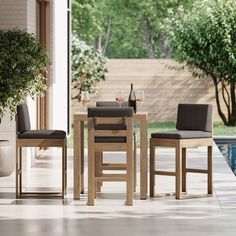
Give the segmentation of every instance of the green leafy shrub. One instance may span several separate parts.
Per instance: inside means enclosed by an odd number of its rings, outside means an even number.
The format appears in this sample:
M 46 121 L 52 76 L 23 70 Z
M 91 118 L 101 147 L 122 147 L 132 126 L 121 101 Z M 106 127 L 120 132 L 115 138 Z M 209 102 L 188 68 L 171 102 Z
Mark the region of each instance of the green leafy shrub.
M 22 103 L 26 100 L 27 96 L 34 98 L 40 95 L 42 95 L 46 88 L 44 83 L 45 79 L 42 73 L 46 68 L 49 63 L 49 59 L 47 55 L 43 46 L 35 39 L 34 35 L 18 29 L 14 29 L 10 30 L 0 30 L 0 100 L 0 120 L 4 114 L 5 109 L 9 108 L 11 115 L 15 114 L 17 105 Z
M 72 97 L 80 102 L 81 96 L 81 91 L 89 91 L 90 94 L 96 92 L 97 85 L 101 82 L 105 80 L 105 74 L 107 71 L 105 64 L 107 60 L 102 54 L 98 52 L 91 46 L 89 46 L 84 42 L 80 40 L 74 36 L 72 42 L 72 82 L 74 90 L 76 93 L 76 95 Z
M 215 95 L 218 113 L 225 125 L 230 126 L 236 126 L 236 120 L 236 55 L 236 0 L 196 0 L 191 10 L 186 12 L 182 9 L 176 12 L 172 12 L 169 18 L 165 23 L 163 27 L 168 34 L 171 44 L 173 54 L 175 59 L 179 62 L 184 63 L 193 71 L 193 75 L 202 78 L 206 75 L 212 79 L 215 90 Z

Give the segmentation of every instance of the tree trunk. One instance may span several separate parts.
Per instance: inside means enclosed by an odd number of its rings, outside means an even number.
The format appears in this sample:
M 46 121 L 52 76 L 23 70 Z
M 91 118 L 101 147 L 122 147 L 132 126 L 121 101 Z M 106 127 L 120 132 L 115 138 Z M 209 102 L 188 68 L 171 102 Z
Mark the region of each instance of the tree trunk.
M 103 55 L 105 55 L 108 44 L 111 37 L 112 31 L 112 24 L 113 18 L 114 17 L 110 16 L 108 18 L 107 28 L 105 40 L 102 50 Z
M 231 104 L 231 110 L 230 121 L 229 119 L 230 126 L 235 126 L 236 124 L 236 102 L 235 87 L 235 82 L 231 82 L 230 84 L 230 88 Z
M 159 38 L 160 44 L 160 56 L 161 58 L 165 58 L 166 57 L 165 52 L 165 38 L 163 32 L 160 32 L 160 40 Z
M 112 23 L 113 17 L 111 16 L 109 16 L 108 19 L 106 33 L 104 36 L 102 35 L 97 36 L 95 42 L 95 47 L 98 51 L 104 55 L 105 55 L 107 47 L 109 43 L 110 37 L 111 39 L 112 29 Z
M 145 37 L 145 41 L 147 54 L 149 59 L 155 59 L 155 50 L 153 40 L 154 42 L 153 38 L 152 33 L 151 33 L 149 28 L 148 19 L 146 15 L 145 14 L 143 21 L 143 25 Z
M 229 122 L 227 121 L 226 117 L 222 111 L 220 102 L 219 93 L 217 80 L 212 74 L 211 76 L 212 78 L 214 83 L 215 91 L 215 95 L 217 107 L 218 113 L 224 124 L 224 125 L 229 126 Z
M 163 32 L 161 30 L 160 33 L 160 38 L 159 36 L 160 40 L 159 38 L 160 43 L 159 41 L 160 47 L 160 57 L 163 58 L 170 58 L 170 46 L 168 45 L 166 45 L 167 40 Z
M 98 51 L 102 53 L 102 35 L 100 35 L 96 37 L 95 46 L 95 47 Z
M 227 111 L 227 116 L 228 122 L 230 121 L 231 111 L 230 106 L 231 108 L 230 103 L 231 103 L 230 100 L 231 102 L 230 93 L 228 91 L 226 83 L 227 83 L 227 80 L 223 79 L 221 79 L 221 85 L 222 97 L 226 107 Z

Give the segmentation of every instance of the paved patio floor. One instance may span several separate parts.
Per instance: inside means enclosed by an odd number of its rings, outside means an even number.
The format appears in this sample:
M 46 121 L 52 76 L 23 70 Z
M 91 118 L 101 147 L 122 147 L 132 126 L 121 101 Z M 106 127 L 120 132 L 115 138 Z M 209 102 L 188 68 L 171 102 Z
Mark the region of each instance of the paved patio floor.
M 209 198 L 200 198 L 180 200 L 175 200 L 174 196 L 158 196 L 152 199 L 143 200 L 139 200 L 138 189 L 135 198 L 134 206 L 128 207 L 124 205 L 125 194 L 125 185 L 122 183 L 105 183 L 103 189 L 103 193 L 98 194 L 95 207 L 86 206 L 87 194 L 85 193 L 80 201 L 73 200 L 72 190 L 73 176 L 72 170 L 73 164 L 72 150 L 68 150 L 69 156 L 68 161 L 69 169 L 68 178 L 69 194 L 65 200 L 55 199 L 28 199 L 16 200 L 14 191 L 15 179 L 14 174 L 8 177 L 4 177 L 0 178 L 0 236 L 56 235 L 97 236 L 104 235 L 121 236 L 176 235 L 176 236 L 195 235 L 218 235 L 236 235 L 236 178 L 231 171 L 217 147 L 215 145 L 213 154 L 214 156 L 214 196 Z M 39 157 L 36 161 L 35 167 L 24 172 L 24 182 L 23 186 L 42 188 L 46 186 L 51 189 L 60 188 L 60 168 L 61 162 L 59 150 L 52 150 L 53 157 L 47 155 Z M 190 194 L 205 193 L 207 189 L 206 182 L 206 176 L 199 174 L 189 174 L 188 179 L 188 186 Z M 162 169 L 171 169 L 174 165 L 174 153 L 173 149 L 158 149 L 158 157 L 157 166 Z M 189 158 L 189 165 L 193 167 L 204 167 L 206 164 L 206 156 L 204 147 L 199 149 L 193 149 L 188 152 Z M 174 192 L 174 177 L 157 177 L 157 193 Z M 122 154 L 118 153 L 113 156 L 107 153 L 107 157 L 114 159 L 122 159 Z

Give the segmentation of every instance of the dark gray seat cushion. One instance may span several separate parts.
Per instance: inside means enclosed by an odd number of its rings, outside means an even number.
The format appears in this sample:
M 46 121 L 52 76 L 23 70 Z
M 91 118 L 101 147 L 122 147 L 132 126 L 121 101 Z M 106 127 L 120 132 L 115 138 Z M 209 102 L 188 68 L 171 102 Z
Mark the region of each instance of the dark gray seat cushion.
M 18 105 L 17 108 L 18 125 L 18 132 L 22 133 L 31 129 L 31 127 L 29 113 L 27 104 L 20 104 L 22 105 Z
M 121 107 L 123 108 L 117 107 L 89 107 L 88 110 L 88 117 L 133 117 L 133 108 L 129 107 Z
M 178 106 L 177 119 L 176 128 L 177 130 L 172 131 L 152 133 L 151 136 L 152 138 L 173 139 L 184 139 L 211 138 L 212 136 L 212 105 L 208 104 L 179 104 Z
M 64 139 L 66 136 L 66 132 L 61 130 L 30 130 L 31 126 L 30 124 L 30 120 L 28 108 L 27 104 L 22 104 L 17 106 L 18 127 L 18 138 L 21 139 Z
M 96 103 L 96 107 L 119 107 L 119 104 L 117 102 L 111 101 L 97 101 Z M 121 107 L 129 107 L 127 100 L 125 103 L 124 101 L 121 105 Z M 135 134 L 136 132 L 136 128 L 133 128 L 133 133 Z M 126 127 L 122 127 L 124 128 L 119 128 L 122 129 L 126 129 Z
M 126 125 L 122 124 L 98 124 L 100 125 L 95 125 L 95 130 L 126 130 Z
M 178 107 L 177 118 L 176 129 L 181 130 L 199 130 L 203 131 L 212 132 L 212 105 L 208 104 L 179 104 Z
M 18 134 L 18 138 L 21 139 L 64 139 L 66 136 L 66 132 L 61 130 L 31 130 L 21 133 Z
M 212 133 L 210 132 L 200 131 L 182 130 L 176 130 L 174 131 L 170 131 L 162 132 L 152 133 L 151 136 L 153 138 L 170 139 L 187 139 L 204 138 L 210 138 L 212 137 Z
M 126 141 L 126 137 L 95 137 L 95 142 L 98 143 L 125 143 Z
M 126 130 L 127 128 L 125 123 L 123 124 L 96 124 L 96 118 L 99 117 L 133 117 L 133 108 L 129 107 L 117 107 L 111 106 L 111 104 L 108 106 L 92 107 L 88 108 L 88 117 L 94 117 L 94 126 L 96 130 Z M 125 143 L 126 141 L 126 137 L 95 137 L 95 142 L 98 143 Z M 99 105 L 103 105 L 105 104 L 101 104 Z
M 119 103 L 112 101 L 97 101 L 96 103 L 96 107 L 118 107 L 120 106 Z M 123 102 L 121 105 L 121 107 L 128 107 L 128 102 L 126 101 L 127 102 Z

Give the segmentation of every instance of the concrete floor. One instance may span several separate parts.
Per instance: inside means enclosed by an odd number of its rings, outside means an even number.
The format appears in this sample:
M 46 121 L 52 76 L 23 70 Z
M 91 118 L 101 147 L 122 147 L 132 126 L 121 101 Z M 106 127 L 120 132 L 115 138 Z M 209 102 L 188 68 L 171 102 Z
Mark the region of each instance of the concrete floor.
M 80 201 L 74 201 L 72 193 L 73 174 L 72 171 L 73 163 L 72 150 L 68 150 L 69 156 L 68 161 L 69 169 L 68 178 L 69 194 L 65 200 L 55 199 L 28 199 L 16 200 L 14 191 L 15 179 L 14 174 L 8 177 L 4 177 L 0 178 L 0 236 L 57 235 L 95 236 L 106 235 L 118 236 L 123 235 L 141 236 L 156 235 L 179 235 L 183 236 L 188 235 L 225 235 L 236 235 L 236 178 L 233 174 L 216 146 L 214 148 L 214 196 L 210 198 L 199 198 L 183 200 L 175 200 L 174 196 L 160 196 L 153 199 L 139 200 L 138 189 L 135 198 L 134 206 L 128 207 L 124 205 L 125 193 L 125 185 L 122 183 L 105 183 L 103 189 L 103 193 L 98 194 L 95 207 L 90 207 L 86 205 L 87 194 L 85 193 Z M 45 187 L 52 189 L 60 187 L 60 168 L 61 164 L 60 153 L 58 150 L 53 150 L 47 155 L 39 157 L 36 161 L 35 167 L 24 172 L 24 186 L 31 188 L 34 186 L 41 190 Z M 202 193 L 206 193 L 206 176 L 199 174 L 189 174 L 188 179 L 189 193 L 193 194 Z M 162 169 L 171 169 L 174 165 L 174 151 L 171 149 L 161 149 L 157 151 L 160 157 L 157 162 L 157 166 Z M 205 148 L 189 150 L 189 165 L 193 167 L 204 167 L 206 163 Z M 174 192 L 174 177 L 157 177 L 157 189 L 158 193 L 169 192 Z M 117 153 L 112 159 L 122 159 L 121 154 Z M 53 153 L 53 157 L 48 155 Z M 107 154 L 109 158 L 111 154 Z

